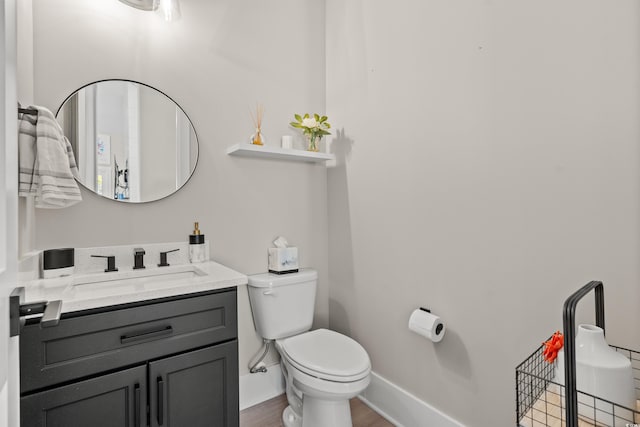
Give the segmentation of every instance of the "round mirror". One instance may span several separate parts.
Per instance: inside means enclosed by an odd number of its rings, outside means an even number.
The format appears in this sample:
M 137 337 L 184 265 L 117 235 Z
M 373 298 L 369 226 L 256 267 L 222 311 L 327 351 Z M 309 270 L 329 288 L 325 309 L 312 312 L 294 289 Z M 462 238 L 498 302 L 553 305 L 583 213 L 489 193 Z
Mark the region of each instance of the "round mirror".
M 178 190 L 189 180 L 195 169 L 198 157 L 198 143 L 195 130 L 191 122 L 180 106 L 165 94 L 145 84 L 124 80 L 106 80 L 89 84 L 79 89 L 67 98 L 57 112 L 56 116 L 73 148 L 79 172 L 78 181 L 88 189 L 103 197 L 123 202 L 149 202 L 169 196 Z

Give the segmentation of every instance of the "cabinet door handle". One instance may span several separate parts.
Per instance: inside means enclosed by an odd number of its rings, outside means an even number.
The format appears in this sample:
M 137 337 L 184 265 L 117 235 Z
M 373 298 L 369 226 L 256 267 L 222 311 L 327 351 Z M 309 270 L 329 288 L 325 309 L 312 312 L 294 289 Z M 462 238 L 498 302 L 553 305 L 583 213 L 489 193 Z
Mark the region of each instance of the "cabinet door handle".
M 172 326 L 161 326 L 163 327 L 148 329 L 150 330 L 138 331 L 127 334 L 121 336 L 121 344 L 128 344 L 133 342 L 152 339 L 161 337 L 172 334 L 173 332 Z
M 158 398 L 157 407 L 157 415 L 158 425 L 162 425 L 164 420 L 163 418 L 164 412 L 164 382 L 162 377 L 158 377 L 157 382 L 157 400 Z
M 134 426 L 137 427 L 141 427 L 140 420 L 141 422 L 141 415 L 140 410 L 141 412 L 140 403 L 141 396 L 140 393 L 141 393 L 139 384 L 136 384 L 134 388 Z

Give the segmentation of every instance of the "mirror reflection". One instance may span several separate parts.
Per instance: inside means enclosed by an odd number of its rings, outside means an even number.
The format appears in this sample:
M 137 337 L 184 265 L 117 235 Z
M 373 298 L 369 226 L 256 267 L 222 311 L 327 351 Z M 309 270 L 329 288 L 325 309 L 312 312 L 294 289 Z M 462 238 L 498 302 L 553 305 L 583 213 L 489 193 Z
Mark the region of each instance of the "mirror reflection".
M 80 183 L 93 192 L 106 198 L 124 202 L 148 202 L 169 196 L 182 187 L 189 179 L 196 167 L 198 155 L 198 143 L 194 127 L 180 106 L 163 93 L 145 84 L 123 80 L 107 80 L 93 83 L 81 88 L 66 99 L 56 116 L 73 148 L 78 166 Z

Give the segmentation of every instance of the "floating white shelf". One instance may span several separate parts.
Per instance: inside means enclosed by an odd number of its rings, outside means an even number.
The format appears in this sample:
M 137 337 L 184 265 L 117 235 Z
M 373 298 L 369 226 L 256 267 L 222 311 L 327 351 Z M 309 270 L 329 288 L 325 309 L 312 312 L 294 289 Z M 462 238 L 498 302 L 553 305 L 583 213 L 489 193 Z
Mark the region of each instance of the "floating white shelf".
M 331 154 L 292 149 L 287 149 L 263 145 L 262 146 L 245 143 L 232 145 L 227 150 L 227 154 L 231 155 L 249 157 L 258 157 L 278 159 L 318 163 L 335 159 L 335 155 Z

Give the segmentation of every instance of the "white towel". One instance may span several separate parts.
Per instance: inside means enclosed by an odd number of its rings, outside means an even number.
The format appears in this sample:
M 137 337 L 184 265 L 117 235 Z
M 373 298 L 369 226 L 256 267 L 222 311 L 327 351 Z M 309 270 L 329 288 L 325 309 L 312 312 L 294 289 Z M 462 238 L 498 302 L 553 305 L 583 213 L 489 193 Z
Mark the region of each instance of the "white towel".
M 35 206 L 39 208 L 62 208 L 70 206 L 82 200 L 80 192 L 74 176 L 77 176 L 77 168 L 71 145 L 51 111 L 43 107 L 28 107 L 39 111 L 37 117 L 25 113 L 19 123 L 19 195 L 24 197 L 35 196 Z

